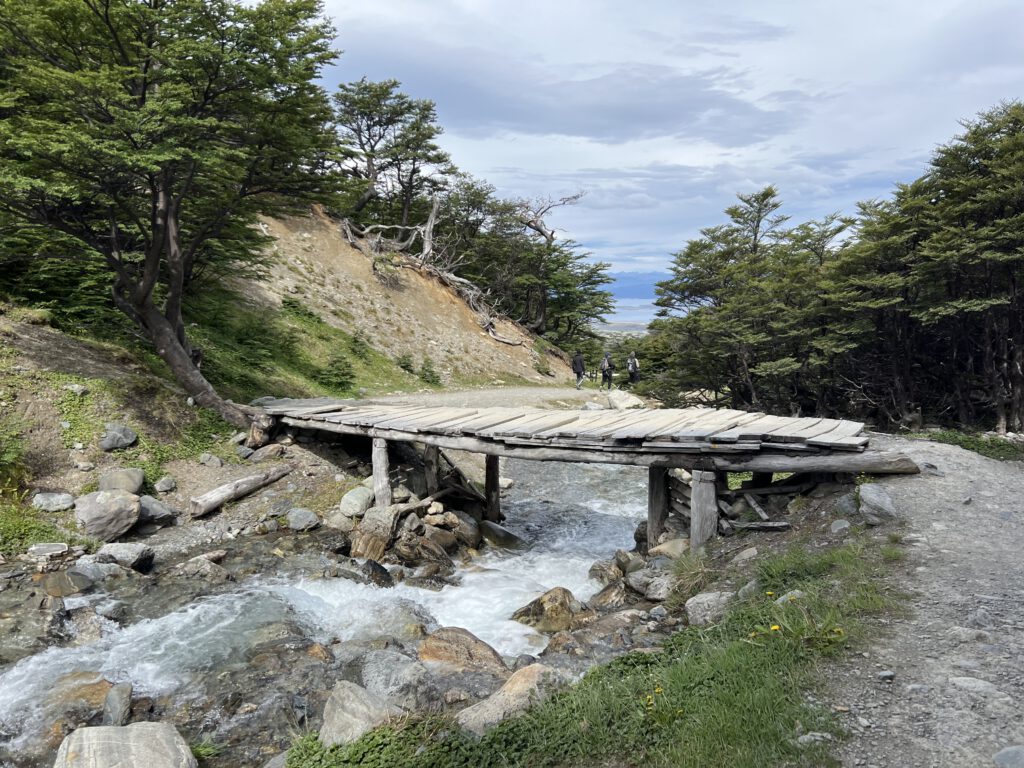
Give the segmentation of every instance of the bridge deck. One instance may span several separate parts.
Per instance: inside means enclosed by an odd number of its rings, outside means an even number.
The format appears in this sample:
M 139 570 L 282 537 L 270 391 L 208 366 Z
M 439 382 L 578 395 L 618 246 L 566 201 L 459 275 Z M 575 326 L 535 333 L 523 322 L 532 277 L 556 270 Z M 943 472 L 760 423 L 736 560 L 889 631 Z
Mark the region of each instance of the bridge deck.
M 493 454 L 541 458 L 565 456 L 566 460 L 589 461 L 686 466 L 699 456 L 732 456 L 783 455 L 798 458 L 863 452 L 869 441 L 860 422 L 817 418 L 790 418 L 735 410 L 702 408 L 612 411 L 550 410 L 531 408 L 461 408 L 409 405 L 387 405 L 322 398 L 311 400 L 264 400 L 261 404 L 267 414 L 294 426 L 402 440 L 413 440 Z

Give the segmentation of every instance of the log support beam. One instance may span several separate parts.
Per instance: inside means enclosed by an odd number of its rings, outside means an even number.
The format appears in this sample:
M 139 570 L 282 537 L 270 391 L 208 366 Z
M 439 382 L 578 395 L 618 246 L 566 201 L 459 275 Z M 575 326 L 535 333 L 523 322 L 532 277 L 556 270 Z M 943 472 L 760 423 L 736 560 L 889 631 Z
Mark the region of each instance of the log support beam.
M 665 526 L 669 511 L 669 474 L 667 469 L 663 467 L 650 467 L 648 471 L 648 504 L 647 531 L 648 547 L 655 547 L 658 543 L 658 538 L 665 530 Z
M 390 472 L 387 441 L 381 438 L 374 437 L 372 443 L 372 464 L 374 492 L 375 498 L 374 505 L 378 507 L 385 507 L 392 505 L 392 495 L 389 472 Z
M 485 462 L 485 509 L 486 519 L 496 523 L 504 519 L 501 512 L 500 499 L 500 478 L 499 457 L 495 455 L 485 455 Z
M 719 512 L 717 501 L 717 490 L 716 475 L 714 471 L 693 470 L 692 486 L 690 534 L 690 548 L 692 552 L 698 552 L 717 531 Z
M 435 494 L 440 488 L 440 449 L 434 445 L 426 445 L 424 452 L 425 480 L 427 494 Z

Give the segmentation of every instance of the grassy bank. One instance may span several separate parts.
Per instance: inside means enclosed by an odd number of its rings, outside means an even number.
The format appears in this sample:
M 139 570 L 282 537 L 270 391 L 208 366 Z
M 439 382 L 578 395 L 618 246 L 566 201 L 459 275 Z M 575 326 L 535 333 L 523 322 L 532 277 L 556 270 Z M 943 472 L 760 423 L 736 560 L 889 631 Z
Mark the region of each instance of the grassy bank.
M 809 703 L 806 693 L 819 683 L 821 663 L 862 639 L 865 618 L 893 609 L 895 602 L 879 581 L 882 570 L 891 559 L 893 542 L 877 544 L 866 539 L 834 549 L 816 552 L 800 548 L 766 559 L 759 569 L 760 588 L 756 596 L 739 603 L 721 623 L 707 628 L 688 627 L 669 638 L 658 652 L 630 654 L 590 671 L 582 680 L 516 718 L 500 724 L 479 741 L 463 734 L 446 718 L 413 719 L 371 732 L 353 744 L 324 751 L 313 733 L 298 740 L 289 754 L 287 768 L 339 768 L 343 766 L 403 767 L 496 766 L 721 766 L 758 768 L 769 765 L 832 766 L 827 740 L 800 744 L 796 739 L 804 732 L 840 733 L 828 712 Z M 777 597 L 795 588 L 806 592 L 803 598 L 776 605 Z

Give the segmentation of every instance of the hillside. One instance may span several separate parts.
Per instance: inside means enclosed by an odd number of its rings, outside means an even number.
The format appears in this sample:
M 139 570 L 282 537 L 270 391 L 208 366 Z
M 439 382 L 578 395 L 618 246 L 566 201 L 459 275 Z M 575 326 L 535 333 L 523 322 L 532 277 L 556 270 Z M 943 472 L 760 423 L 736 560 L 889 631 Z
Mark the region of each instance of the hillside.
M 495 330 L 500 336 L 520 343 L 517 347 L 494 340 L 482 329 L 477 315 L 452 290 L 432 277 L 413 268 L 399 269 L 387 287 L 373 273 L 371 259 L 348 244 L 334 222 L 317 211 L 309 217 L 264 221 L 264 230 L 277 239 L 271 249 L 274 256 L 266 281 L 245 284 L 243 291 L 277 308 L 287 296 L 298 299 L 330 325 L 365 339 L 373 348 L 394 360 L 408 354 L 418 368 L 425 356 L 430 358 L 444 382 L 466 385 L 491 384 L 495 380 L 553 383 L 568 382 L 572 375 L 562 359 L 535 351 L 535 338 L 518 324 L 499 320 Z

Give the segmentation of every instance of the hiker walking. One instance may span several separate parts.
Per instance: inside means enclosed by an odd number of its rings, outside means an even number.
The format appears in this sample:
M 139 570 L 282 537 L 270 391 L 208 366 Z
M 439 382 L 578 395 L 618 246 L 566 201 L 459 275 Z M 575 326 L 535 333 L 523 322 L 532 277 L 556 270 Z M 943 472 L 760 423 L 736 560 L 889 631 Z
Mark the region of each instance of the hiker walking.
M 631 386 L 639 382 L 639 372 L 640 368 L 635 351 L 629 353 L 627 361 L 627 369 L 629 377 L 629 382 Z
M 576 389 L 580 391 L 586 372 L 586 364 L 582 352 L 577 350 L 572 360 L 572 370 L 576 377 Z
M 607 383 L 609 392 L 611 391 L 613 384 L 613 373 L 615 366 L 611 358 L 610 353 L 606 353 L 600 364 L 601 377 L 602 377 L 599 389 L 603 388 L 605 383 Z

